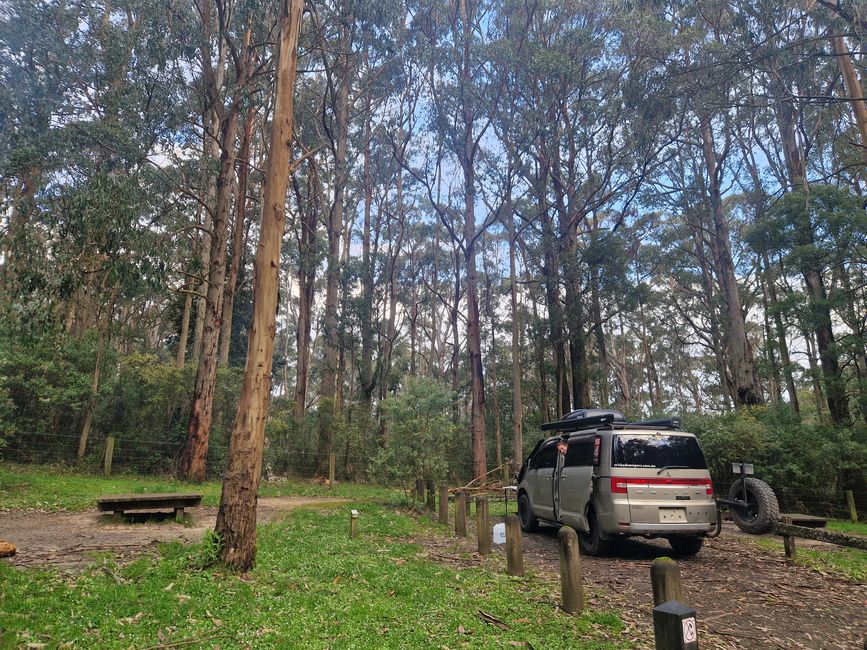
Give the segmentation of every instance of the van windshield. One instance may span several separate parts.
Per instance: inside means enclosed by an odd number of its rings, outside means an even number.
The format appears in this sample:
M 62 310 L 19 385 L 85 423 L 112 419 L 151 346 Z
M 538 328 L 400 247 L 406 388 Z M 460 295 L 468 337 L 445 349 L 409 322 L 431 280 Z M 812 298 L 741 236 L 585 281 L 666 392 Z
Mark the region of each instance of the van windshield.
M 637 435 L 624 434 L 614 436 L 613 447 L 613 466 L 620 467 L 647 468 L 664 468 L 707 469 L 707 464 L 695 438 L 691 436 L 671 435 Z

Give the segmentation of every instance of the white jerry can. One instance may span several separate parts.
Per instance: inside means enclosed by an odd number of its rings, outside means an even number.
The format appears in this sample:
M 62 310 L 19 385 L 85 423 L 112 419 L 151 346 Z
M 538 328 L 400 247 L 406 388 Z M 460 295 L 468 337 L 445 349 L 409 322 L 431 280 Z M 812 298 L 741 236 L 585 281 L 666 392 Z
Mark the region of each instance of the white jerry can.
M 506 540 L 505 523 L 496 523 L 493 528 L 493 542 L 496 544 L 505 544 Z

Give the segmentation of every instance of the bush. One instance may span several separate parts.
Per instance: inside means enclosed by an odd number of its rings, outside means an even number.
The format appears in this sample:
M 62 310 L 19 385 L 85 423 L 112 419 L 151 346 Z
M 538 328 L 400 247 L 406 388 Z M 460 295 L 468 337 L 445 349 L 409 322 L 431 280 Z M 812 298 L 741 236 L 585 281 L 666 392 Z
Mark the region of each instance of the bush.
M 387 431 L 382 446 L 373 456 L 370 470 L 372 477 L 385 483 L 399 485 L 406 491 L 417 481 L 437 481 L 446 478 L 449 468 L 448 458 L 457 441 L 458 429 L 451 419 L 454 397 L 447 389 L 432 380 L 422 379 L 410 379 L 400 394 L 382 403 Z
M 768 482 L 774 490 L 783 510 L 804 511 L 819 514 L 842 514 L 845 507 L 844 490 L 851 489 L 863 497 L 867 484 L 867 434 L 860 428 L 836 428 L 829 425 L 804 423 L 786 404 L 767 407 L 755 407 L 721 415 L 686 417 L 684 423 L 685 429 L 697 433 L 719 492 L 724 492 L 734 479 L 730 462 L 742 460 L 754 463 L 756 476 Z

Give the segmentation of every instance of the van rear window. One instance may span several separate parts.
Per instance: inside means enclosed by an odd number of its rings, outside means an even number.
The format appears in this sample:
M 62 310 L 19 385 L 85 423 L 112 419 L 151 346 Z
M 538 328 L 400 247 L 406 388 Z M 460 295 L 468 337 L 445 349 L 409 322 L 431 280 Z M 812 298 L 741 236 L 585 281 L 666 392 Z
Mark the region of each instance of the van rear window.
M 651 468 L 672 468 L 707 469 L 707 464 L 695 438 L 690 436 L 668 435 L 624 435 L 614 435 L 612 465 L 618 467 Z

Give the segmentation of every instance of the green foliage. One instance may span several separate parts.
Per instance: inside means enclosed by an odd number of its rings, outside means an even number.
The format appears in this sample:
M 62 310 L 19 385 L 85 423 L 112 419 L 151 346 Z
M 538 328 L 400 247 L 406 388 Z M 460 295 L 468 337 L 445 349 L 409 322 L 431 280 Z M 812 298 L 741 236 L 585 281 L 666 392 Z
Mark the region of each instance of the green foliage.
M 725 488 L 734 480 L 730 462 L 743 460 L 754 464 L 756 476 L 768 482 L 774 490 L 783 508 L 798 511 L 824 513 L 845 512 L 844 490 L 851 489 L 862 494 L 867 486 L 867 443 L 858 428 L 842 428 L 825 425 L 804 423 L 786 404 L 774 407 L 757 407 L 720 415 L 686 417 L 684 423 L 685 429 L 696 433 L 706 456 L 714 481 Z
M 449 468 L 449 452 L 455 444 L 458 433 L 458 429 L 451 420 L 454 397 L 441 385 L 430 380 L 420 379 L 410 379 L 400 394 L 382 403 L 387 430 L 386 438 L 378 452 L 372 457 L 370 473 L 372 477 L 388 484 L 399 484 L 406 490 L 415 480 L 434 481 L 446 478 Z

